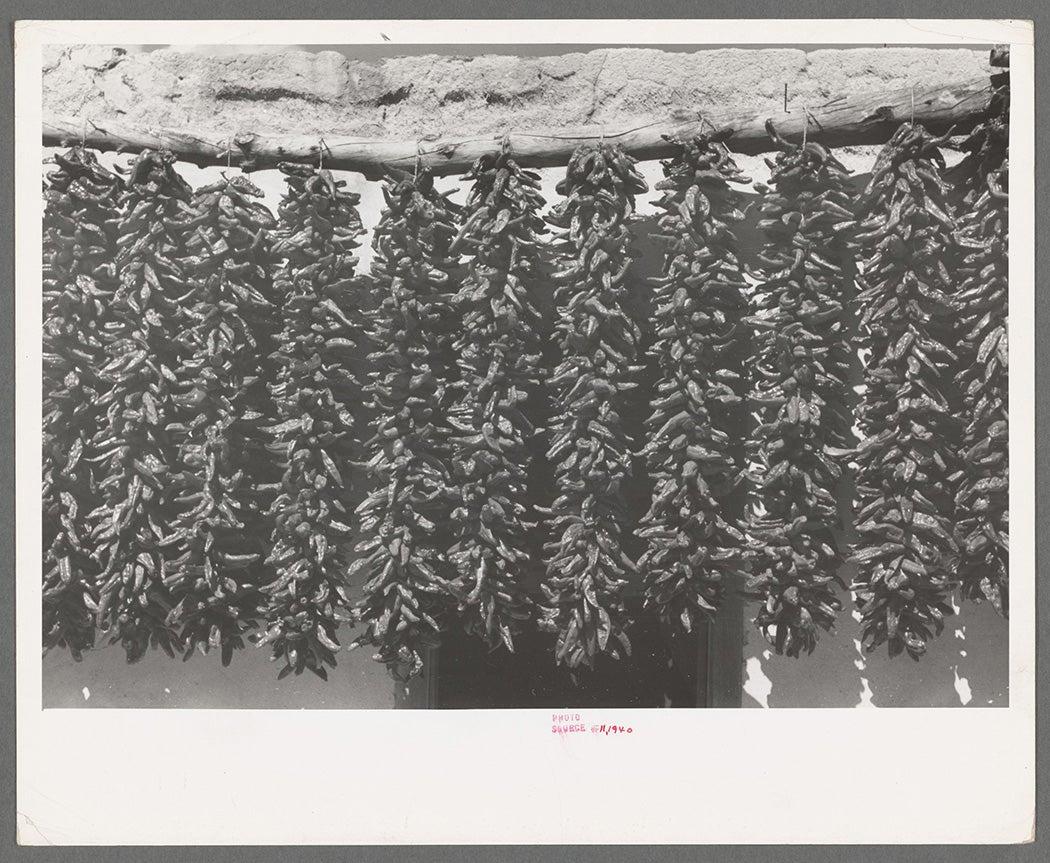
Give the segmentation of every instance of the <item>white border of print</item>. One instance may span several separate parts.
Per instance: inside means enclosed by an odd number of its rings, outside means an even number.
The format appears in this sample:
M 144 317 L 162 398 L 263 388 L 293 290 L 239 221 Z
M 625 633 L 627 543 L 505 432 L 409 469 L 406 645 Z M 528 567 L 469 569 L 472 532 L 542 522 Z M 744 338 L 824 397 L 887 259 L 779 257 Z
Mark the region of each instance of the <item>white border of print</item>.
M 1034 832 L 1034 571 L 1034 160 L 1033 37 L 1029 21 L 788 20 L 517 21 L 138 21 L 20 22 L 16 30 L 16 294 L 17 670 L 18 840 L 23 844 L 794 843 L 1002 843 L 1027 841 Z M 735 43 L 744 32 L 749 44 L 1011 44 L 1012 111 L 1011 146 L 1011 594 L 1009 707 L 968 709 L 608 711 L 635 731 L 619 737 L 552 734 L 547 711 L 41 710 L 39 466 L 40 462 L 41 240 L 40 154 L 42 45 L 55 43 L 170 44 L 495 43 Z

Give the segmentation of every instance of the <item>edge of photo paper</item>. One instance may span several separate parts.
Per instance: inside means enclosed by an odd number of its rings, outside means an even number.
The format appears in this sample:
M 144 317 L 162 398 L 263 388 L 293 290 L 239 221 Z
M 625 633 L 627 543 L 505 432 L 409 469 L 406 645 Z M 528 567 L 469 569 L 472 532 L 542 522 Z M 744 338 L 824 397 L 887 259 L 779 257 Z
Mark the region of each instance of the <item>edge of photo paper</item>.
M 20 845 L 113 845 L 551 844 L 1019 843 L 1033 837 L 1035 806 L 1035 592 L 1034 49 L 1031 23 L 1019 21 L 844 20 L 198 21 L 22 21 L 16 25 L 16 366 L 17 832 Z M 43 710 L 41 692 L 40 495 L 41 303 L 41 51 L 49 43 L 365 44 L 482 43 L 695 43 L 697 48 L 746 43 L 1011 44 L 1010 234 L 1010 462 L 1011 586 L 1009 707 L 963 709 L 589 710 L 634 731 L 618 736 L 553 734 L 548 710 Z

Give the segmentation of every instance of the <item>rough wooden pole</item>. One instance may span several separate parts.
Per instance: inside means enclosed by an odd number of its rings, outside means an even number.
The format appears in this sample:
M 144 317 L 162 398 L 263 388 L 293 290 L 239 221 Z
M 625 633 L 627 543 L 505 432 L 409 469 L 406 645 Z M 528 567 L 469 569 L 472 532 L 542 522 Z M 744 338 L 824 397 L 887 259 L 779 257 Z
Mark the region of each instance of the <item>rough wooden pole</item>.
M 604 140 L 617 143 L 641 161 L 671 156 L 675 149 L 664 136 L 688 137 L 716 126 L 735 129 L 730 147 L 737 153 L 756 154 L 774 149 L 763 125 L 771 118 L 783 138 L 800 141 L 805 130 L 807 140 L 835 146 L 885 143 L 899 124 L 912 116 L 913 87 L 856 97 L 838 98 L 815 106 L 790 105 L 786 113 L 777 102 L 775 111 L 737 115 L 725 112 L 681 114 L 637 128 L 620 131 L 594 128 L 562 129 L 457 139 L 406 141 L 330 137 L 325 140 L 306 136 L 273 137 L 250 132 L 209 140 L 205 135 L 170 129 L 143 129 L 107 120 L 99 123 L 78 118 L 44 117 L 43 144 L 56 147 L 81 141 L 97 150 L 137 152 L 146 149 L 169 149 L 180 159 L 202 166 L 226 165 L 228 161 L 246 170 L 272 168 L 282 161 L 316 163 L 322 146 L 325 167 L 360 172 L 373 179 L 389 168 L 412 169 L 417 160 L 440 176 L 465 172 L 479 156 L 498 150 L 504 140 L 520 164 L 531 167 L 564 166 L 577 145 Z M 977 123 L 988 106 L 991 90 L 989 80 L 983 77 L 945 87 L 914 87 L 914 119 L 936 134 L 954 127 L 961 133 Z

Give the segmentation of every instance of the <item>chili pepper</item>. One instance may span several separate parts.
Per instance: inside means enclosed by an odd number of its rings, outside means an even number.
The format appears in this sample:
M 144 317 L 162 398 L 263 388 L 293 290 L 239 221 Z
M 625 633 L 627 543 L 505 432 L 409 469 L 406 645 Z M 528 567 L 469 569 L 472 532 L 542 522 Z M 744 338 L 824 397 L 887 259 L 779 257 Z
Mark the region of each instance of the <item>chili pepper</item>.
M 354 549 L 359 555 L 348 574 L 363 573 L 365 594 L 354 609 L 365 630 L 350 647 L 370 644 L 394 676 L 402 681 L 420 673 L 425 646 L 436 645 L 452 598 L 449 591 L 450 567 L 446 552 L 450 542 L 450 521 L 457 494 L 449 469 L 452 431 L 448 414 L 457 372 L 452 349 L 452 295 L 462 280 L 462 269 L 452 249 L 460 209 L 435 190 L 431 173 L 424 169 L 413 176 L 392 171 L 382 186 L 387 207 L 375 232 L 372 274 L 378 307 L 368 336 L 374 345 L 366 390 L 376 413 L 373 437 L 365 443 L 369 470 L 377 486 L 358 508 L 362 541 Z M 402 595 L 408 596 L 415 621 L 403 613 Z
M 100 479 L 92 459 L 92 442 L 107 419 L 99 397 L 107 387 L 100 375 L 106 360 L 105 336 L 114 319 L 110 302 L 117 284 L 113 261 L 117 246 L 115 222 L 120 213 L 121 179 L 101 166 L 94 153 L 78 146 L 53 158 L 58 167 L 47 176 L 43 233 L 43 453 L 42 476 L 43 541 L 42 628 L 44 650 L 64 646 L 77 661 L 94 644 L 100 568 L 91 555 L 89 513 L 101 503 Z
M 933 139 L 921 126 L 903 123 L 878 157 L 879 175 L 889 182 L 871 183 L 859 200 L 858 215 L 865 221 L 886 224 L 886 238 L 877 243 L 863 237 L 857 243 L 864 270 L 856 303 L 861 307 L 860 345 L 866 351 L 865 388 L 857 419 L 864 441 L 857 451 L 857 504 L 866 522 L 851 558 L 858 570 L 852 589 L 868 651 L 887 643 L 891 657 L 905 651 L 914 659 L 921 657 L 930 638 L 942 631 L 944 618 L 952 613 L 949 598 L 954 576 L 956 545 L 951 535 L 953 489 L 949 477 L 957 462 L 958 434 L 956 394 L 947 368 L 953 355 L 946 346 L 951 338 L 956 288 L 940 259 L 955 256 L 954 226 L 939 163 L 932 157 Z M 921 249 L 913 239 L 920 225 L 932 232 Z M 905 521 L 893 524 L 897 513 L 908 513 Z
M 624 394 L 631 384 L 640 332 L 627 307 L 625 276 L 632 257 L 628 224 L 634 212 L 634 195 L 648 189 L 630 157 L 619 148 L 604 143 L 575 150 L 558 191 L 566 197 L 546 219 L 564 231 L 555 246 L 562 261 L 574 261 L 554 295 L 559 309 L 555 335 L 563 358 L 551 379 L 551 397 L 554 409 L 549 457 L 555 460 L 558 495 L 548 512 L 547 574 L 542 586 L 547 601 L 541 611 L 541 627 L 557 634 L 556 660 L 570 667 L 593 666 L 600 653 L 618 658 L 631 650 L 623 595 L 627 572 L 636 568 L 620 547 L 623 513 L 622 485 L 630 472 L 629 451 L 621 420 Z M 577 395 L 580 381 L 586 381 L 587 394 Z M 581 450 L 589 450 L 594 458 L 578 459 Z
M 649 352 L 661 371 L 647 424 L 649 441 L 644 449 L 654 486 L 651 505 L 638 534 L 648 541 L 638 565 L 644 577 L 646 602 L 670 626 L 689 632 L 702 620 L 712 617 L 721 603 L 728 578 L 741 572 L 744 562 L 742 481 L 745 455 L 734 430 L 745 424 L 745 363 L 750 335 L 743 321 L 748 306 L 734 225 L 744 218 L 743 196 L 730 185 L 747 183 L 722 142 L 729 136 L 723 134 L 701 135 L 689 140 L 669 139 L 680 149 L 673 159 L 663 163 L 665 194 L 656 205 L 665 211 L 657 223 L 665 244 L 663 278 L 654 281 L 654 325 L 659 333 Z M 701 166 L 718 161 L 717 172 L 701 172 Z
M 176 603 L 165 581 L 172 545 L 178 536 L 174 523 L 174 486 L 170 478 L 179 470 L 179 446 L 183 433 L 172 380 L 161 370 L 179 368 L 188 354 L 176 337 L 190 321 L 180 301 L 189 278 L 178 258 L 189 252 L 190 231 L 182 226 L 187 209 L 192 210 L 190 188 L 174 169 L 175 157 L 170 153 L 145 150 L 130 165 L 121 202 L 123 210 L 114 227 L 121 240 L 113 257 L 119 276 L 111 301 L 113 320 L 105 332 L 105 364 L 99 376 L 105 387 L 99 400 L 109 407 L 90 447 L 97 454 L 99 475 L 105 475 L 101 504 L 90 513 L 90 542 L 101 569 L 97 620 L 112 642 L 122 642 L 128 661 L 140 659 L 151 645 L 172 653 L 180 640 L 170 618 Z
M 265 629 L 255 643 L 269 646 L 272 660 L 284 662 L 278 678 L 307 670 L 327 680 L 326 666 L 335 667 L 339 645 L 337 629 L 352 618 L 351 585 L 345 573 L 355 488 L 350 467 L 357 457 L 358 444 L 353 407 L 361 401 L 362 385 L 350 363 L 365 325 L 359 288 L 355 276 L 357 238 L 364 232 L 357 208 L 361 196 L 344 190 L 346 183 L 310 166 L 281 164 L 288 188 L 279 207 L 280 223 L 271 253 L 283 261 L 274 274 L 274 295 L 282 300 L 282 326 L 273 358 L 278 370 L 269 388 L 278 422 L 268 428 L 270 448 L 284 471 L 269 513 L 274 525 L 264 562 L 272 580 L 263 586 Z M 304 339 L 308 333 L 320 336 L 315 340 Z
M 450 585 L 467 629 L 478 633 L 492 648 L 502 644 L 513 652 L 515 639 L 531 616 L 531 604 L 522 574 L 529 559 L 530 504 L 526 484 L 528 465 L 527 444 L 536 432 L 523 411 L 523 403 L 538 384 L 539 317 L 530 297 L 541 268 L 537 237 L 546 230 L 538 212 L 545 202 L 536 190 L 538 175 L 523 170 L 506 152 L 480 158 L 463 179 L 474 182 L 467 199 L 465 221 L 455 241 L 471 249 L 465 278 L 452 304 L 462 328 L 454 343 L 461 378 L 454 386 L 455 401 L 448 416 L 459 433 L 452 437 L 453 476 L 459 498 L 451 517 L 454 541 L 447 554 L 457 573 Z
M 188 232 L 183 259 L 188 277 L 182 307 L 188 323 L 176 337 L 182 350 L 172 389 L 181 411 L 180 467 L 172 478 L 172 489 L 183 494 L 200 494 L 210 504 L 179 509 L 173 523 L 179 540 L 173 545 L 166 583 L 181 612 L 171 621 L 186 656 L 219 648 L 223 664 L 229 664 L 234 650 L 244 647 L 246 633 L 256 626 L 261 602 L 262 557 L 265 550 L 267 487 L 276 479 L 276 469 L 268 453 L 260 419 L 269 406 L 264 380 L 271 377 L 266 360 L 276 328 L 270 237 L 275 223 L 269 211 L 256 200 L 263 194 L 245 175 L 235 175 L 197 189 L 189 203 L 195 214 L 180 223 Z M 205 583 L 198 586 L 196 575 L 204 569 Z
M 834 590 L 841 558 L 835 536 L 841 525 L 834 493 L 849 446 L 849 422 L 846 411 L 848 356 L 842 333 L 848 321 L 843 300 L 850 277 L 846 265 L 846 240 L 857 228 L 850 206 L 848 173 L 829 151 L 816 145 L 796 146 L 780 138 L 770 122 L 767 129 L 780 150 L 771 165 L 771 180 L 760 207 L 769 220 L 796 225 L 795 243 L 786 246 L 778 229 L 767 228 L 749 322 L 754 329 L 753 385 L 749 398 L 761 421 L 746 443 L 750 458 L 756 465 L 751 473 L 763 510 L 752 509 L 747 522 L 749 577 L 745 591 L 762 602 L 754 621 L 776 652 L 794 656 L 815 650 L 820 628 L 831 629 L 841 604 Z M 841 226 L 832 233 L 822 228 L 830 223 Z
M 956 382 L 963 395 L 963 415 L 967 418 L 962 438 L 964 454 L 959 472 L 955 476 L 955 539 L 959 546 L 958 575 L 965 598 L 990 601 L 1004 616 L 1009 612 L 1009 495 L 1008 398 L 1009 390 L 1007 352 L 1008 278 L 1009 72 L 993 77 L 993 94 L 986 117 L 959 146 L 967 154 L 949 173 L 951 185 L 964 189 L 960 205 L 956 240 L 966 251 L 956 258 L 952 276 L 957 285 L 955 341 L 959 355 Z

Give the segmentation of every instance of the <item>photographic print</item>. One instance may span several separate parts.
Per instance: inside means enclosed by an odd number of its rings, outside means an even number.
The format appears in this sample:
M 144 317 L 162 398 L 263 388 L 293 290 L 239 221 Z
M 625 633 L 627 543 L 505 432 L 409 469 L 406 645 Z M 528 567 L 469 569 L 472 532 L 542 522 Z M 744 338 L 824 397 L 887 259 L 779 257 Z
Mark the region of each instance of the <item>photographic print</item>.
M 1009 48 L 601 48 L 503 46 L 497 55 L 449 46 L 386 50 L 130 46 L 58 48 L 44 73 L 45 149 L 43 475 L 45 704 L 236 706 L 239 690 L 261 687 L 260 647 L 278 680 L 306 672 L 330 683 L 296 687 L 298 706 L 542 707 L 874 704 L 940 707 L 945 704 L 1007 704 Z M 160 657 L 203 655 L 180 667 Z
M 765 32 L 762 41 L 688 41 L 666 26 L 639 44 L 623 26 L 596 44 L 560 37 L 456 39 L 454 25 L 423 41 L 370 25 L 368 40 L 325 43 L 268 28 L 253 42 L 164 37 L 163 27 L 39 42 L 39 295 L 18 297 L 39 353 L 40 529 L 34 591 L 40 707 L 66 721 L 100 707 L 230 717 L 277 709 L 370 717 L 373 710 L 454 711 L 470 724 L 525 719 L 560 747 L 654 734 L 652 708 L 805 708 L 941 708 L 991 708 L 1008 718 L 1030 588 L 1010 594 L 1011 448 L 1009 334 L 1016 294 L 1016 207 L 1009 179 L 1017 43 L 991 21 L 984 37 L 865 41 L 856 28 L 809 42 L 798 26 Z M 1030 94 L 1030 53 L 1022 53 L 1022 87 Z

